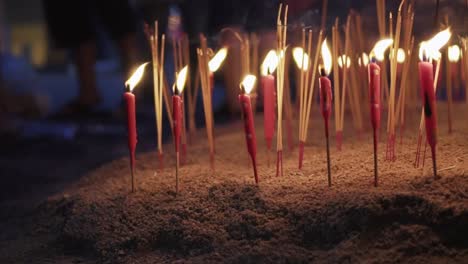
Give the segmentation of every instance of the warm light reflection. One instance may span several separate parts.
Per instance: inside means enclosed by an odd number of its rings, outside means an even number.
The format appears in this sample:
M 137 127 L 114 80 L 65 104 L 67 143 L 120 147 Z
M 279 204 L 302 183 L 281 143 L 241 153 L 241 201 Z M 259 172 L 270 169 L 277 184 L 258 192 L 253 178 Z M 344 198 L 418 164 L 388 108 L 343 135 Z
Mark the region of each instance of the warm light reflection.
M 375 56 L 376 59 L 380 61 L 383 61 L 385 57 L 384 54 L 385 54 L 385 50 L 393 44 L 393 39 L 384 39 L 377 42 L 371 52 L 371 57 L 374 56 Z
M 210 72 L 216 72 L 220 67 L 224 61 L 227 55 L 227 48 L 221 48 L 209 62 L 208 65 Z
M 419 56 L 420 60 L 425 60 L 423 59 L 430 60 L 434 59 L 436 60 L 440 59 L 441 56 L 439 50 L 444 46 L 447 44 L 451 37 L 451 35 L 450 28 L 447 28 L 447 29 L 438 33 L 432 38 L 430 40 L 421 42 L 419 52 Z
M 351 64 L 351 60 L 349 56 L 346 55 L 342 55 L 338 57 L 338 66 L 341 68 L 343 68 L 343 65 L 346 64 L 346 68 L 349 68 Z
M 302 48 L 298 47 L 297 47 L 293 49 L 293 57 L 296 64 L 298 68 L 304 71 L 306 71 L 308 70 L 310 61 L 309 56 L 308 54 L 304 52 Z
M 401 64 L 402 63 L 405 61 L 406 57 L 405 51 L 401 48 L 399 48 L 397 52 L 397 62 Z
M 250 94 L 250 93 L 254 87 L 256 81 L 256 77 L 253 75 L 249 75 L 245 76 L 241 84 L 241 88 L 243 88 L 246 94 Z
M 180 95 L 182 93 L 185 87 L 186 80 L 188 68 L 186 65 L 185 67 L 181 69 L 177 75 L 176 87 Z
M 262 76 L 265 76 L 274 72 L 278 64 L 278 57 L 275 50 L 270 50 L 267 54 L 261 66 L 261 72 Z
M 359 66 L 362 66 L 366 67 L 369 63 L 369 57 L 366 53 L 362 53 L 361 57 L 358 58 L 358 62 Z
M 125 82 L 125 86 L 129 88 L 129 89 L 131 93 L 137 84 L 138 84 L 142 77 L 144 73 L 144 70 L 146 66 L 149 62 L 146 62 L 139 66 L 129 79 Z
M 330 50 L 327 44 L 327 40 L 325 39 L 322 44 L 321 49 L 322 58 L 323 62 L 323 68 L 325 72 L 326 75 L 329 75 L 330 72 L 332 67 L 332 58 Z
M 453 45 L 448 48 L 448 58 L 450 62 L 455 63 L 459 61 L 461 55 L 461 51 L 459 46 L 457 45 Z

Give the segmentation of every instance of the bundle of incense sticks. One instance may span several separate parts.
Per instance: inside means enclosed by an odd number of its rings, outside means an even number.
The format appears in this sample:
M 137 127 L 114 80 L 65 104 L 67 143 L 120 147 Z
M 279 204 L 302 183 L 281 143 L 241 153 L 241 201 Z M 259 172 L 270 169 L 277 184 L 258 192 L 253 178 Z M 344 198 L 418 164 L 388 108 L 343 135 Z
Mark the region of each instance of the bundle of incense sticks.
M 463 52 L 462 55 L 462 60 L 463 58 L 462 64 L 464 72 L 465 80 L 465 102 L 468 110 L 468 37 L 466 37 L 461 39 Z
M 208 66 L 209 58 L 207 43 L 207 38 L 200 34 L 200 46 L 197 50 L 199 73 L 201 84 L 205 117 L 206 127 L 207 132 L 210 155 L 210 162 L 212 170 L 214 170 L 214 155 L 215 151 L 214 146 L 214 130 L 213 128 L 214 124 L 213 120 L 212 99 L 212 95 L 210 79 L 210 75 Z
M 188 130 L 191 137 L 196 131 L 196 124 L 195 120 L 196 104 L 197 93 L 196 89 L 193 89 L 192 79 L 191 76 L 192 71 L 190 57 L 190 42 L 187 34 L 183 34 L 183 36 L 181 40 L 182 44 L 182 65 L 187 65 L 188 71 L 186 82 L 186 89 L 185 87 L 186 94 L 187 110 L 186 117 L 188 117 Z M 197 84 L 195 82 L 195 87 Z
M 294 147 L 293 136 L 293 108 L 292 103 L 290 83 L 289 74 L 289 70 L 286 69 L 284 75 L 284 95 L 283 100 L 284 104 L 285 122 L 286 120 L 285 126 L 286 124 L 287 141 L 289 151 L 292 151 Z M 290 52 L 286 52 L 285 55 L 285 65 L 289 65 L 291 56 L 290 57 Z
M 258 52 L 259 46 L 259 39 L 256 33 L 251 33 L 250 36 L 250 43 L 252 52 L 251 53 L 251 59 L 250 70 L 249 72 L 253 74 L 255 76 L 259 76 L 259 50 Z M 256 106 L 258 95 L 258 82 L 255 82 L 253 90 L 253 93 L 251 94 L 252 108 L 253 114 L 255 118 L 256 110 Z
M 384 0 L 376 0 L 376 10 L 378 22 L 378 27 L 381 40 L 382 38 L 383 40 L 386 36 L 386 14 L 385 16 L 386 10 L 386 1 Z M 389 91 L 388 90 L 387 65 L 384 62 L 381 66 L 381 76 L 382 88 L 383 92 L 381 93 L 382 99 L 387 99 Z
M 172 109 L 170 101 L 169 102 L 168 91 L 169 88 L 165 74 L 163 74 L 163 82 L 162 95 L 167 115 L 171 129 L 171 132 L 174 139 L 173 126 Z M 151 41 L 151 36 L 153 35 L 158 36 L 155 33 L 156 30 L 157 32 L 158 24 L 156 20 L 155 25 L 155 30 L 152 30 L 148 24 L 144 24 L 144 31 L 147 38 L 150 43 L 150 47 L 152 46 Z
M 396 93 L 397 71 L 398 62 L 397 61 L 397 53 L 400 44 L 402 12 L 402 7 L 405 1 L 403 0 L 398 8 L 398 12 L 395 31 L 393 45 L 391 49 L 391 55 L 393 52 L 393 56 L 390 57 L 390 91 L 388 101 L 388 112 L 387 127 L 388 139 L 387 144 L 386 159 L 391 161 L 395 161 L 395 127 L 396 123 L 395 118 L 395 101 Z M 390 13 L 390 21 L 389 25 L 390 29 L 390 34 L 393 35 L 393 20 L 392 13 Z
M 341 151 L 343 129 L 341 121 L 341 111 L 340 109 L 341 105 L 340 100 L 341 102 L 340 91 L 340 74 L 338 65 L 338 61 L 335 59 L 333 61 L 333 79 L 334 93 L 335 121 L 336 141 L 337 149 Z M 341 44 L 339 33 L 339 19 L 336 17 L 334 26 L 332 28 L 332 58 L 338 58 L 340 55 L 340 42 Z
M 409 81 L 410 74 L 409 73 L 412 64 L 415 60 L 413 52 L 414 42 L 414 36 L 412 36 L 413 31 L 414 19 L 414 11 L 412 5 L 408 5 L 407 11 L 405 12 L 403 30 L 404 28 L 402 47 L 406 54 L 406 58 L 404 62 L 402 67 L 402 71 L 400 81 L 400 90 L 397 105 L 396 113 L 395 117 L 397 123 L 399 120 L 400 132 L 400 143 L 402 143 L 405 124 L 406 99 L 407 93 L 407 88 Z
M 280 3 L 277 20 L 277 52 L 278 56 L 277 77 L 276 79 L 277 83 L 277 122 L 277 170 L 276 175 L 283 175 L 282 157 L 283 145 L 282 137 L 283 137 L 282 127 L 283 111 L 283 91 L 284 85 L 285 63 L 286 43 L 287 25 L 287 21 L 288 5 L 285 6 L 284 14 L 283 16 L 282 9 L 283 5 Z
M 343 132 L 344 123 L 345 105 L 346 96 L 348 81 L 348 71 L 345 66 L 343 69 L 342 79 L 341 98 L 339 101 L 341 104 L 340 108 L 341 112 L 339 116 L 340 118 L 340 125 L 339 125 L 341 133 Z M 348 16 L 345 28 L 345 39 L 344 52 L 345 54 L 349 54 L 350 46 L 350 16 Z M 356 128 L 357 121 L 356 120 L 354 108 L 353 101 L 350 100 L 351 107 L 351 111 L 353 115 L 353 120 Z M 338 68 L 334 69 L 338 71 Z M 335 95 L 336 98 L 339 95 Z
M 151 48 L 152 58 L 154 86 L 154 102 L 156 121 L 157 139 L 158 153 L 159 165 L 159 169 L 162 170 L 164 165 L 163 164 L 163 160 L 162 137 L 163 134 L 162 129 L 162 114 L 164 83 L 164 64 L 165 42 L 165 35 L 163 34 L 159 42 L 158 29 L 158 23 L 156 20 L 154 27 L 154 33 L 152 34 L 148 31 L 149 35 L 149 39 Z
M 311 30 L 308 31 L 307 42 L 307 47 L 306 44 L 306 39 L 305 28 L 302 32 L 302 48 L 303 52 L 300 61 L 301 65 L 300 88 L 299 130 L 299 168 L 302 168 L 304 146 L 307 139 L 311 108 L 313 100 L 312 100 L 314 92 L 316 73 L 315 69 L 317 69 L 318 60 L 320 55 L 320 45 L 323 40 L 323 35 L 322 31 L 319 32 L 318 39 L 314 56 L 314 61 L 312 66 L 308 55 L 311 54 L 313 35 Z

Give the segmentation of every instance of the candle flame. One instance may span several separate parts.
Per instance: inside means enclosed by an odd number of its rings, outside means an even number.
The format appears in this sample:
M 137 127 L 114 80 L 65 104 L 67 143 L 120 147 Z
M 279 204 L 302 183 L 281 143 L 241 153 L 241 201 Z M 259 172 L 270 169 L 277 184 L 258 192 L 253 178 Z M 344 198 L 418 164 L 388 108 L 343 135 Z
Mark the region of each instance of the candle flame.
M 274 72 L 278 64 L 278 57 L 275 50 L 270 50 L 267 54 L 261 66 L 261 72 L 262 76 L 265 76 Z
M 346 55 L 342 55 L 338 57 L 338 66 L 341 68 L 343 68 L 343 65 L 346 64 L 346 68 L 349 68 L 351 64 L 351 60 L 349 56 Z
M 307 71 L 309 67 L 309 55 L 306 53 L 305 53 L 303 49 L 299 47 L 297 47 L 293 49 L 293 57 L 296 64 L 299 69 L 303 71 Z
M 177 75 L 176 86 L 177 89 L 180 95 L 182 93 L 185 87 L 186 80 L 188 69 L 188 67 L 186 66 L 182 68 Z
M 149 62 L 147 62 L 142 64 L 135 70 L 135 71 L 129 79 L 125 82 L 125 86 L 129 88 L 130 92 L 133 91 L 133 90 L 137 84 L 138 84 L 142 77 L 143 76 L 145 67 L 147 66 Z
M 327 44 L 327 40 L 325 39 L 322 44 L 321 49 L 322 58 L 323 62 L 323 68 L 325 72 L 326 75 L 329 75 L 330 72 L 332 67 L 332 56 Z
M 241 84 L 241 88 L 243 88 L 245 90 L 246 94 L 250 94 L 250 93 L 253 89 L 256 81 L 256 77 L 253 75 L 250 74 L 245 76 Z
M 373 48 L 370 54 L 371 54 L 371 58 L 373 56 L 375 56 L 376 59 L 380 61 L 383 61 L 385 57 L 384 56 L 385 50 L 393 44 L 393 39 L 385 39 L 378 41 Z
M 222 64 L 227 56 L 227 48 L 221 48 L 209 62 L 208 65 L 210 72 L 214 73 L 215 72 L 219 69 Z
M 450 62 L 454 63 L 459 61 L 461 55 L 461 51 L 459 46 L 457 45 L 453 45 L 448 48 L 448 58 Z
M 419 57 L 422 61 L 423 60 L 425 55 L 430 61 L 432 59 L 439 60 L 441 56 L 439 51 L 442 47 L 446 45 L 450 39 L 452 34 L 451 33 L 450 28 L 448 28 L 438 33 L 432 38 L 430 40 L 421 42 L 419 52 Z
M 358 62 L 359 66 L 362 66 L 367 67 L 367 66 L 369 63 L 369 57 L 366 53 L 362 53 L 361 57 L 358 58 Z
M 402 63 L 405 61 L 406 57 L 405 51 L 401 48 L 399 48 L 397 52 L 397 62 L 401 64 Z

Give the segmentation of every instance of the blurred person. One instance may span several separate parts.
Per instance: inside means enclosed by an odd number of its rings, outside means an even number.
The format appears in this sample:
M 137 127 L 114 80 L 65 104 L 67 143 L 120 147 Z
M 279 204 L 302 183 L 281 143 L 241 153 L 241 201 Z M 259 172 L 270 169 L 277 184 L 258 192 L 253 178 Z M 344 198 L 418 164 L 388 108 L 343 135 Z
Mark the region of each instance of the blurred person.
M 92 113 L 97 105 L 102 101 L 101 96 L 98 92 L 96 85 L 96 75 L 95 68 L 97 49 L 96 41 L 97 27 L 101 23 L 111 36 L 113 40 L 117 42 L 125 74 L 129 73 L 136 62 L 137 57 L 135 31 L 136 26 L 135 17 L 132 8 L 127 0 L 115 0 L 111 1 L 99 0 L 72 0 L 68 1 L 58 0 L 43 0 L 46 19 L 50 33 L 54 40 L 57 47 L 71 50 L 73 55 L 73 59 L 76 66 L 79 84 L 79 94 L 77 98 L 63 108 L 59 115 L 79 115 Z

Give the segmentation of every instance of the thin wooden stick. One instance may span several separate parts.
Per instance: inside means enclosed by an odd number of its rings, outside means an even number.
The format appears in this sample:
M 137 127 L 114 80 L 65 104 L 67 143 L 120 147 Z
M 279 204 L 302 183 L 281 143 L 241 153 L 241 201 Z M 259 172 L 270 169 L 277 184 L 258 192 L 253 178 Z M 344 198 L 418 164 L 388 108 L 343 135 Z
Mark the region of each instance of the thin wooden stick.
M 316 76 L 318 65 L 318 61 L 320 54 L 320 50 L 321 44 L 323 40 L 323 31 L 320 31 L 317 43 L 316 50 L 314 57 L 314 62 L 312 67 L 310 70 L 312 71 L 312 75 L 310 85 L 310 95 L 307 102 L 307 109 L 305 119 L 305 134 L 304 141 L 308 140 L 307 139 L 307 129 L 309 124 L 310 118 L 310 114 L 312 102 L 312 100 L 314 92 L 314 88 L 316 84 L 317 83 L 313 80 L 316 80 Z
M 343 131 L 344 123 L 344 114 L 345 106 L 344 106 L 346 94 L 347 76 L 347 72 L 348 72 L 346 68 L 343 68 L 343 72 L 342 93 L 342 97 L 340 101 L 341 103 L 341 108 L 340 106 L 341 111 L 340 118 L 341 118 L 340 122 L 340 126 Z M 349 34 L 350 26 L 350 16 L 348 16 L 346 25 L 345 30 L 345 54 L 349 54 L 349 46 L 350 38 Z
M 286 5 L 285 7 L 283 20 L 281 20 L 282 10 L 282 4 L 280 4 L 277 20 L 277 41 L 278 39 L 277 53 L 279 56 L 279 62 L 277 68 L 277 107 L 278 111 L 277 128 L 277 176 L 281 174 L 281 176 L 283 171 L 282 162 L 282 153 L 283 147 L 282 136 L 283 138 L 282 131 L 283 105 L 283 98 L 284 78 L 285 64 L 286 42 L 287 22 L 288 6 Z

